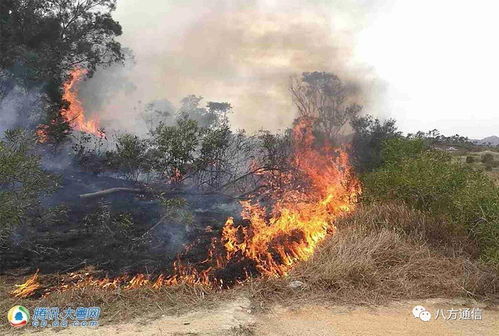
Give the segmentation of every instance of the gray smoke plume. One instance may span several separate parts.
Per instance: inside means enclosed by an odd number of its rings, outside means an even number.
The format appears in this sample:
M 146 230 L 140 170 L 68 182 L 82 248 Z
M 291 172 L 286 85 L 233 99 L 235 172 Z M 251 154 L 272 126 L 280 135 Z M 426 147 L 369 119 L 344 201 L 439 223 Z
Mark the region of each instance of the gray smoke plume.
M 38 86 L 29 88 L 25 88 L 17 84 L 10 73 L 3 70 L 0 74 L 0 137 L 7 129 L 22 128 L 32 128 L 36 126 L 43 117 L 44 97 L 42 86 Z
M 373 1 L 363 1 L 353 4 L 349 1 L 338 1 L 332 4 L 326 1 L 277 1 L 241 0 L 207 1 L 121 0 L 114 16 L 123 26 L 122 44 L 134 52 L 134 62 L 123 67 L 104 69 L 93 78 L 82 85 L 82 100 L 89 113 L 97 113 L 103 122 L 113 128 L 143 131 L 144 125 L 139 116 L 145 106 L 150 102 L 166 99 L 178 106 L 180 100 L 190 94 L 202 95 L 206 101 L 229 101 L 235 109 L 230 119 L 234 127 L 252 131 L 264 128 L 275 130 L 289 126 L 295 115 L 288 90 L 290 76 L 307 71 L 332 71 L 350 85 L 360 88 L 357 101 L 372 110 L 376 97 L 383 88 L 370 68 L 354 61 L 355 34 L 366 25 L 369 18 L 366 13 L 372 9 Z

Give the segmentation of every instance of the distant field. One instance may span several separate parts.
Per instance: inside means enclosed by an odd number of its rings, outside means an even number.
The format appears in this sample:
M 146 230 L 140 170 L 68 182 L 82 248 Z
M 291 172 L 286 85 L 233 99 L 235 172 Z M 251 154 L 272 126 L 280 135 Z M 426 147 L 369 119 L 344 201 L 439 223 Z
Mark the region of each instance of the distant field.
M 456 153 L 454 156 L 455 160 L 458 162 L 466 163 L 467 157 L 473 157 L 473 162 L 467 164 L 471 164 L 477 167 L 483 168 L 495 181 L 499 186 L 499 152 L 496 152 L 488 150 L 478 152 Z M 482 161 L 483 156 L 487 154 L 492 154 L 494 161 L 494 166 L 491 170 L 487 170 L 485 165 Z

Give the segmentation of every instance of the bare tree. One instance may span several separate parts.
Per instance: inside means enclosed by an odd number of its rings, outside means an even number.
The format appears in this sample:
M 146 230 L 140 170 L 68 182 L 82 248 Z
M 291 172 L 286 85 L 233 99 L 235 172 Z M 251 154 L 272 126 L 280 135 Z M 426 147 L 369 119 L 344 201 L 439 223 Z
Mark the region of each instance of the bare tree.
M 291 79 L 290 90 L 294 103 L 298 109 L 299 117 L 313 120 L 314 128 L 330 140 L 335 140 L 340 132 L 347 123 L 349 121 L 359 114 L 361 107 L 360 105 L 348 102 L 348 97 L 349 93 L 347 88 L 337 76 L 331 73 L 323 72 L 304 72 L 301 77 L 295 77 Z

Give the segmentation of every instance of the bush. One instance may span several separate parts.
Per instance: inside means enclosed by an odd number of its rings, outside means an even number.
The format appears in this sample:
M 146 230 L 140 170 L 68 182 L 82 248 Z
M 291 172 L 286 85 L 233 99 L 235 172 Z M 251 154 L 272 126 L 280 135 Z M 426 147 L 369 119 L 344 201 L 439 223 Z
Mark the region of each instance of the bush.
M 125 133 L 117 137 L 116 146 L 116 151 L 109 153 L 111 165 L 127 179 L 137 181 L 142 173 L 147 173 L 151 168 L 151 159 L 149 153 L 149 145 L 147 141 L 134 135 Z
M 37 217 L 29 215 L 34 213 L 38 207 L 40 197 L 52 191 L 55 186 L 56 179 L 48 173 L 43 170 L 40 165 L 40 158 L 33 153 L 35 141 L 34 137 L 26 132 L 21 130 L 5 131 L 5 139 L 0 142 L 0 239 L 2 235 L 2 231 L 8 230 L 22 224 L 27 224 L 30 217 Z
M 475 161 L 473 156 L 467 156 L 466 159 L 466 163 L 470 164 L 473 163 L 475 162 L 473 161 Z
M 486 164 L 491 163 L 494 161 L 494 158 L 492 154 L 491 153 L 487 153 L 483 155 L 481 159 L 482 163 Z
M 381 121 L 368 115 L 368 116 L 355 118 L 351 123 L 354 133 L 352 140 L 351 150 L 350 150 L 353 163 L 357 172 L 366 172 L 371 171 L 379 167 L 382 162 L 382 157 L 381 152 L 384 141 L 400 136 L 395 125 L 395 120 L 391 119 L 385 121 Z
M 456 232 L 465 232 L 479 243 L 484 258 L 491 261 L 499 262 L 499 189 L 490 178 L 480 171 L 458 163 L 453 163 L 449 155 L 438 151 L 426 150 L 418 140 L 394 139 L 388 141 L 383 149 L 385 164 L 378 170 L 363 177 L 365 193 L 364 198 L 371 201 L 401 200 L 412 207 L 426 212 L 438 217 L 443 217 L 453 223 L 452 230 Z

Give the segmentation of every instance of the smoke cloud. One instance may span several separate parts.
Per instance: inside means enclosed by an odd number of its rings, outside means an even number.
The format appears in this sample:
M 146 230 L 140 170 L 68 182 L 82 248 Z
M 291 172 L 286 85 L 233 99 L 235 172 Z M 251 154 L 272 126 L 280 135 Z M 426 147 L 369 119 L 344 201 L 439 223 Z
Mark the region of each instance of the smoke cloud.
M 354 59 L 355 35 L 365 26 L 370 0 L 357 5 L 344 1 L 335 2 L 334 6 L 325 1 L 249 1 L 245 0 L 203 1 L 121 0 L 113 16 L 123 25 L 124 34 L 121 39 L 123 46 L 132 50 L 135 59 L 125 66 L 105 69 L 82 85 L 82 99 L 89 112 L 98 113 L 102 121 L 114 128 L 137 129 L 139 115 L 144 105 L 152 101 L 166 99 L 177 105 L 182 98 L 190 94 L 202 95 L 206 101 L 228 101 L 235 108 L 231 120 L 234 127 L 254 131 L 262 128 L 276 130 L 288 127 L 295 116 L 288 89 L 290 76 L 306 71 L 332 71 L 349 84 L 361 88 L 357 100 L 372 109 L 376 102 L 373 98 L 383 89 L 372 70 Z
M 23 128 L 21 127 L 33 128 L 41 121 L 44 105 L 43 94 L 43 90 L 41 86 L 27 89 L 17 85 L 13 79 L 9 78 L 10 76 L 5 73 L 0 73 L 0 137 L 7 129 Z

